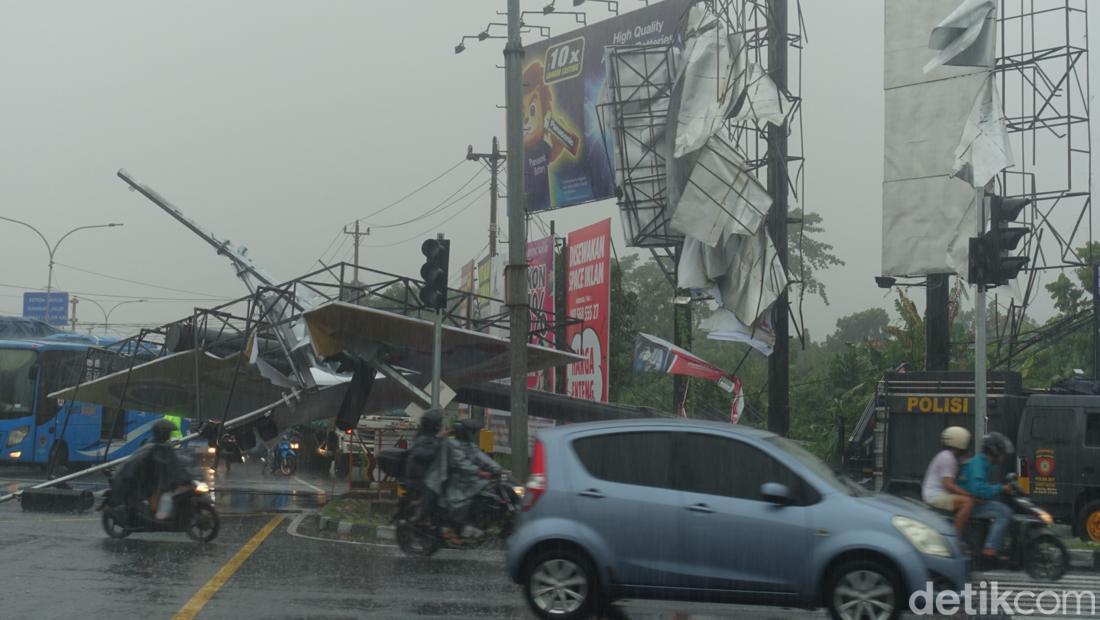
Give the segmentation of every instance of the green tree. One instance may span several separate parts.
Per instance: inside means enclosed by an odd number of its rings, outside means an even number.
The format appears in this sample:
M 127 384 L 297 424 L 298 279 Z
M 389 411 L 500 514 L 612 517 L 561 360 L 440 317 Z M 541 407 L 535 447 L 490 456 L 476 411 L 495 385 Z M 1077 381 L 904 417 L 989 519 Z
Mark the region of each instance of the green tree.
M 842 351 L 847 344 L 858 344 L 870 341 L 880 341 L 886 337 L 886 330 L 890 323 L 890 319 L 886 311 L 881 308 L 872 308 L 863 311 L 850 314 L 837 320 L 835 332 L 826 337 L 825 345 L 828 350 L 833 352 Z

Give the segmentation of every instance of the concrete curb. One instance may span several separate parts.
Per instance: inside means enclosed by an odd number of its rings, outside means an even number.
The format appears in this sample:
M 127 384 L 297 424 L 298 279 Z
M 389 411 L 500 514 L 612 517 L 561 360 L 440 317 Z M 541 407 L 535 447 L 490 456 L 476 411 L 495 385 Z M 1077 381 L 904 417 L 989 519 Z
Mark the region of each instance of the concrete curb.
M 1097 551 L 1080 549 L 1070 549 L 1070 564 L 1071 568 L 1082 569 L 1090 571 L 1100 571 L 1100 555 Z
M 395 527 L 386 525 L 379 526 L 358 524 L 343 520 L 337 520 L 315 513 L 318 530 L 330 532 L 340 535 L 362 537 L 385 541 L 395 541 Z

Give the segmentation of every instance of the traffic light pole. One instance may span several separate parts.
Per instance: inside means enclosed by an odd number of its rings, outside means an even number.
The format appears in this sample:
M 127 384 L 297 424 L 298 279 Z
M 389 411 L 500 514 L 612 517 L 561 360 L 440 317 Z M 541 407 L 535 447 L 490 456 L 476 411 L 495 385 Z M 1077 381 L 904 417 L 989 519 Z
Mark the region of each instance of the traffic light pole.
M 433 352 L 432 373 L 431 396 L 431 406 L 434 410 L 440 408 L 441 361 L 443 312 L 437 308 L 434 315 L 433 336 Z
M 987 338 L 986 329 L 986 302 L 985 283 L 976 281 L 975 305 L 975 404 L 974 411 L 975 417 L 973 446 L 977 452 L 980 448 L 980 442 L 986 431 L 987 386 L 986 367 L 986 342 Z M 985 231 L 985 195 L 984 188 L 977 188 L 976 193 L 977 237 L 981 238 Z

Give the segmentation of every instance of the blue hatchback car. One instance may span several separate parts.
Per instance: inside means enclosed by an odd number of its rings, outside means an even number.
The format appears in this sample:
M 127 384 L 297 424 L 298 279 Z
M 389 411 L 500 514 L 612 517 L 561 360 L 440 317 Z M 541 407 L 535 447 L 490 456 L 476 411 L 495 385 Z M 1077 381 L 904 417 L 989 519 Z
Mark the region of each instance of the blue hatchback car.
M 591 616 L 619 598 L 673 599 L 804 607 L 827 607 L 835 619 L 893 618 L 908 607 L 909 595 L 930 585 L 935 589 L 962 589 L 969 568 L 946 519 L 909 500 L 872 494 L 832 470 L 797 444 L 769 432 L 722 424 L 677 420 L 639 420 L 576 424 L 541 432 L 534 449 L 525 510 L 508 542 L 507 569 L 512 579 L 522 585 L 530 608 L 542 618 L 579 618 Z

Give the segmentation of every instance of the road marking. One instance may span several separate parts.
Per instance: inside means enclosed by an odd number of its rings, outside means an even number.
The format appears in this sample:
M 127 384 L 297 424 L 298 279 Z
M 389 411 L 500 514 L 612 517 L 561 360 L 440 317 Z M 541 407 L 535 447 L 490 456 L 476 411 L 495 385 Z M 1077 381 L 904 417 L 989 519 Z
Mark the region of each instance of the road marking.
M 274 517 L 255 534 L 181 609 L 178 613 L 173 616 L 173 620 L 192 620 L 218 591 L 235 573 L 284 519 L 284 515 L 278 515 Z
M 312 484 L 301 479 L 297 476 L 293 476 L 293 480 L 310 488 L 319 493 L 326 493 L 325 490 Z

